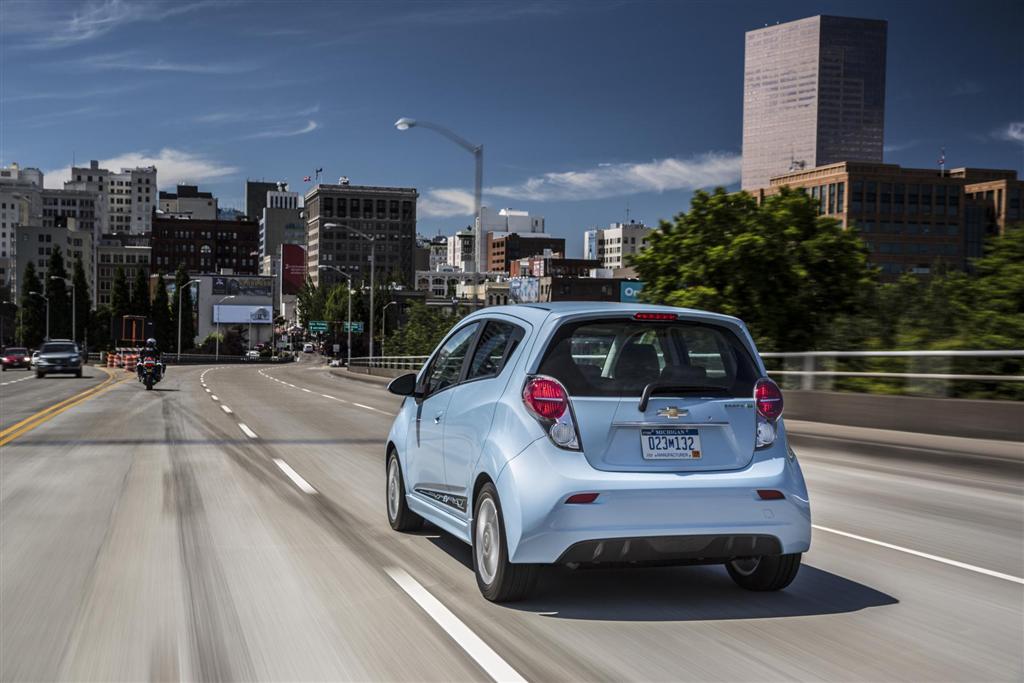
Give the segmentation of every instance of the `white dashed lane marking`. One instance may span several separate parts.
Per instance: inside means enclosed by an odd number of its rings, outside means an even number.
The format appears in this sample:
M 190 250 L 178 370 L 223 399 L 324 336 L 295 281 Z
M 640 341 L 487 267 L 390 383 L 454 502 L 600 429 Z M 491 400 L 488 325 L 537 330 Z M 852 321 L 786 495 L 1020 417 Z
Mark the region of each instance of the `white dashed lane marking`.
M 214 395 L 211 394 L 210 398 L 215 401 L 219 401 L 219 400 L 218 396 Z
M 233 412 L 230 407 L 227 406 L 222 404 L 221 406 L 220 406 L 223 411 L 228 414 L 232 414 Z
M 239 423 L 238 425 L 241 430 L 244 434 L 250 438 L 254 439 L 258 438 L 258 435 L 244 423 Z
M 299 489 L 308 494 L 315 494 L 318 492 L 292 468 L 288 463 L 281 459 L 275 457 L 274 462 L 296 485 Z

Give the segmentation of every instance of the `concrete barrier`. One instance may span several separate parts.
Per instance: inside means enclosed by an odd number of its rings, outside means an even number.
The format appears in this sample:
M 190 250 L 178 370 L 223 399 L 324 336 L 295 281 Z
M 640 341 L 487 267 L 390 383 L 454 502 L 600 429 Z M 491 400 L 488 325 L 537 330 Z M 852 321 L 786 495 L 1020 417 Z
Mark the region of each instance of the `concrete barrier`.
M 814 391 L 786 391 L 785 396 L 785 417 L 821 423 L 951 436 L 1012 441 L 1024 441 L 1024 402 L 934 398 Z

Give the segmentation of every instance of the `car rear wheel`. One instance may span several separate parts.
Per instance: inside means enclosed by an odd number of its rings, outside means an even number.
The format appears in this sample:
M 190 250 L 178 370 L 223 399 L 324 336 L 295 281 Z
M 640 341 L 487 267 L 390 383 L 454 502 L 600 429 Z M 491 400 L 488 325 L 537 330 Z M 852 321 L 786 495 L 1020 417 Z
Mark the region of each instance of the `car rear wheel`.
M 748 590 L 757 591 L 776 591 L 785 588 L 793 581 L 797 574 L 801 563 L 801 553 L 771 555 L 747 558 L 736 558 L 726 562 L 726 568 L 731 578 L 740 586 Z
M 537 566 L 532 564 L 516 564 L 509 562 L 501 505 L 495 487 L 488 483 L 483 486 L 476 499 L 473 522 L 473 566 L 480 591 L 487 600 L 494 602 L 509 602 L 523 599 L 531 592 L 536 582 Z
M 390 526 L 397 531 L 414 531 L 420 529 L 424 521 L 422 517 L 409 509 L 406 499 L 404 481 L 398 456 L 396 451 L 392 450 L 389 454 L 387 471 L 386 492 L 387 513 Z

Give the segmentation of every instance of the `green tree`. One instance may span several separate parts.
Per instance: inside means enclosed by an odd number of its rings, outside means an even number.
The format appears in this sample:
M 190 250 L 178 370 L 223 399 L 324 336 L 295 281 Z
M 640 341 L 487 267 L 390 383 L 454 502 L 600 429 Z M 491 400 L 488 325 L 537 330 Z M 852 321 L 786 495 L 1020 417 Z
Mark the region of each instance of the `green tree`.
M 90 328 L 91 300 L 89 288 L 81 256 L 75 256 L 72 278 L 73 292 L 74 319 L 76 328 L 73 337 L 83 344 L 93 339 L 87 332 Z
M 176 330 L 172 325 L 172 320 L 170 308 L 170 302 L 162 272 L 158 272 L 156 287 L 152 301 L 150 316 L 154 326 L 154 333 L 160 349 L 167 350 L 176 344 Z
M 22 291 L 20 304 L 21 310 L 19 329 L 19 337 L 25 345 L 31 348 L 38 347 L 44 338 L 46 327 L 46 309 L 44 300 L 40 295 L 42 287 L 33 262 L 29 260 L 23 275 L 21 285 Z
M 176 347 L 178 323 L 178 311 L 181 310 L 181 319 L 180 323 L 182 351 L 192 349 L 195 345 L 195 338 L 196 334 L 194 320 L 194 311 L 189 281 L 191 279 L 183 263 L 178 266 L 175 275 L 175 292 L 171 302 L 172 324 L 175 330 L 175 342 L 172 346 Z
M 131 314 L 146 317 L 148 318 L 150 313 L 150 303 L 149 280 L 148 276 L 144 268 L 140 266 L 136 270 L 131 292 L 129 307 Z
M 130 314 L 130 287 L 123 267 L 117 266 L 114 277 L 111 290 L 110 307 L 110 315 L 116 327 L 114 333 L 116 337 L 120 337 L 121 323 L 123 316 Z
M 45 293 L 49 300 L 50 332 L 50 338 L 65 339 L 71 337 L 71 304 L 67 279 L 67 274 L 62 253 L 59 246 L 54 246 L 48 261 L 46 282 L 44 284 Z
M 858 291 L 873 286 L 873 275 L 866 263 L 866 248 L 855 232 L 844 230 L 835 219 L 817 216 L 816 203 L 803 193 L 786 188 L 759 204 L 748 192 L 728 193 L 722 187 L 711 193 L 700 191 L 693 196 L 690 210 L 661 225 L 661 229 L 651 236 L 649 247 L 631 259 L 645 285 L 642 296 L 648 302 L 705 309 L 737 316 L 746 322 L 762 350 L 806 350 L 816 348 L 836 316 L 859 302 Z
M 90 317 L 88 338 L 91 344 L 96 348 L 109 349 L 114 347 L 116 341 L 112 332 L 112 314 L 110 306 L 105 304 L 97 307 Z
M 306 329 L 310 320 L 323 320 L 326 306 L 328 293 L 326 288 L 316 286 L 308 276 L 297 296 L 299 324 Z
M 420 302 L 412 302 L 406 310 L 406 322 L 393 332 L 389 332 L 384 344 L 384 355 L 429 355 L 444 336 L 459 319 L 443 313 L 437 308 L 431 308 Z

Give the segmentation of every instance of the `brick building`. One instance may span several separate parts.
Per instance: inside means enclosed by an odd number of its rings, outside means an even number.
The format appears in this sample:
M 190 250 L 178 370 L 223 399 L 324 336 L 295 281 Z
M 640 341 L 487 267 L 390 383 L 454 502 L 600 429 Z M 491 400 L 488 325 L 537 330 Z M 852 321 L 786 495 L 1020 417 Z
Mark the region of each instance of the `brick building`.
M 216 273 L 223 269 L 229 269 L 238 274 L 257 275 L 259 270 L 259 224 L 253 221 L 237 221 L 178 219 L 154 217 L 153 222 L 152 245 L 152 269 L 173 273 L 182 262 L 190 273 Z

